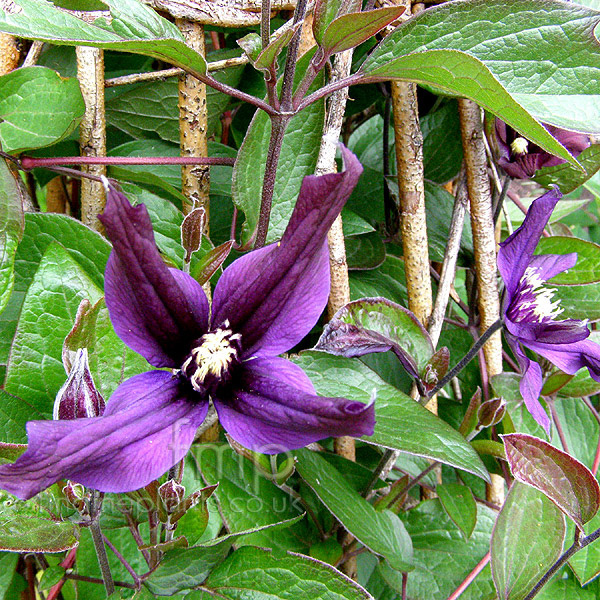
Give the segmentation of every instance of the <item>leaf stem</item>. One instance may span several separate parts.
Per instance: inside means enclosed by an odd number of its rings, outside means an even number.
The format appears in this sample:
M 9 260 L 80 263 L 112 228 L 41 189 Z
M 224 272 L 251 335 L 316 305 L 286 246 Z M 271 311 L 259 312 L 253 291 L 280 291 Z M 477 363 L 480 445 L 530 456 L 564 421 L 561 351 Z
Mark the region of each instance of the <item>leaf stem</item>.
M 467 588 L 474 580 L 485 567 L 489 563 L 491 555 L 489 550 L 481 560 L 467 576 L 463 581 L 456 589 L 448 598 L 447 600 L 457 600 Z
M 93 577 L 85 576 L 73 573 L 66 573 L 64 577 L 71 580 L 80 581 L 91 583 L 102 584 L 104 583 L 102 579 Z M 136 586 L 127 582 L 115 581 L 114 583 L 116 586 L 135 590 Z
M 491 325 L 475 342 L 471 348 L 467 353 L 457 364 L 452 370 L 447 373 L 427 395 L 428 398 L 436 394 L 452 379 L 465 368 L 467 364 L 471 361 L 492 335 L 502 327 L 503 323 L 501 319 L 499 319 Z
M 600 538 L 600 527 L 589 535 L 579 539 L 574 542 L 555 562 L 534 586 L 530 592 L 522 600 L 532 600 L 539 592 L 542 588 L 563 565 L 578 551 Z

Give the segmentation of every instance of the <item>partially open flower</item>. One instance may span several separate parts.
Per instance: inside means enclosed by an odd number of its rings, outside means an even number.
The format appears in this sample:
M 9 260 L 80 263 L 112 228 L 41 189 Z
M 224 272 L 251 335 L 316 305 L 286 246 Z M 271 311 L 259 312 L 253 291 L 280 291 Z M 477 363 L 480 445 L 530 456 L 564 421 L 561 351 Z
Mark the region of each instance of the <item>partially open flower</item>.
M 538 399 L 543 386 L 541 366 L 525 354 L 522 347 L 526 347 L 549 361 L 568 374 L 575 374 L 580 368 L 587 367 L 591 375 L 596 381 L 600 381 L 600 346 L 586 339 L 590 333 L 586 321 L 571 319 L 558 320 L 562 311 L 558 301 L 553 300 L 555 290 L 546 286 L 547 280 L 574 266 L 577 260 L 577 253 L 562 255 L 550 254 L 533 256 L 535 249 L 553 210 L 561 196 L 559 189 L 553 189 L 535 200 L 531 205 L 522 225 L 502 243 L 498 255 L 498 267 L 505 284 L 506 294 L 503 308 L 506 338 L 520 365 L 523 375 L 520 385 L 520 390 L 529 411 L 538 423 L 549 432 L 550 422 Z
M 496 137 L 500 153 L 498 163 L 508 175 L 518 179 L 525 179 L 533 177 L 536 171 L 541 168 L 559 165 L 566 161 L 547 152 L 535 144 L 529 141 L 498 118 L 495 122 Z M 591 144 L 588 135 L 562 129 L 549 125 L 544 125 L 548 132 L 560 142 L 575 158 L 586 148 Z
M 243 255 L 225 270 L 215 288 L 212 310 L 201 286 L 189 275 L 165 265 L 155 244 L 151 223 L 145 205 L 132 207 L 124 195 L 111 189 L 102 221 L 113 246 L 105 274 L 106 302 L 115 331 L 128 346 L 142 355 L 157 369 L 127 379 L 113 393 L 101 417 L 63 421 L 34 421 L 27 424 L 29 448 L 14 464 L 0 465 L 0 487 L 25 499 L 64 477 L 107 493 L 136 490 L 157 478 L 186 455 L 212 401 L 224 429 L 234 440 L 254 451 L 272 453 L 295 449 L 329 436 L 372 435 L 374 427 L 374 406 L 342 398 L 317 397 L 311 382 L 298 365 L 277 356 L 291 349 L 310 332 L 326 305 L 330 289 L 327 232 L 355 186 L 362 169 L 355 156 L 343 148 L 346 170 L 340 173 L 306 177 L 287 229 L 279 242 Z

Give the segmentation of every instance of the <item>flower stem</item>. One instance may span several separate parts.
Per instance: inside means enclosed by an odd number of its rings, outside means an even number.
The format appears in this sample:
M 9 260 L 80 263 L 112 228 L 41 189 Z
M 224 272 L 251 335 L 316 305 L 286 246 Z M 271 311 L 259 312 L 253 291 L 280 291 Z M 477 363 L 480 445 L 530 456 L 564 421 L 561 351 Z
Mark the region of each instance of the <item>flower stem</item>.
M 473 345 L 464 357 L 457 364 L 452 370 L 448 372 L 428 394 L 427 396 L 430 397 L 436 394 L 452 379 L 466 367 L 466 366 L 475 356 L 492 335 L 502 327 L 503 323 L 501 319 L 499 319 L 489 327 Z
M 104 540 L 99 521 L 101 509 L 101 503 L 103 494 L 94 491 L 91 496 L 89 509 L 91 521 L 89 527 L 103 580 L 107 596 L 108 597 L 115 592 L 115 586 L 107 556 Z
M 260 211 L 257 229 L 255 248 L 259 248 L 265 246 L 268 230 L 271 210 L 277 171 L 277 167 L 279 160 L 285 131 L 290 120 L 290 116 L 271 116 L 271 133 L 264 176 Z
M 102 579 L 98 578 L 80 575 L 73 573 L 66 573 L 65 578 L 77 581 L 81 581 L 91 583 L 103 584 L 104 583 Z M 131 589 L 136 589 L 136 586 L 127 582 L 115 581 L 114 583 L 116 586 Z

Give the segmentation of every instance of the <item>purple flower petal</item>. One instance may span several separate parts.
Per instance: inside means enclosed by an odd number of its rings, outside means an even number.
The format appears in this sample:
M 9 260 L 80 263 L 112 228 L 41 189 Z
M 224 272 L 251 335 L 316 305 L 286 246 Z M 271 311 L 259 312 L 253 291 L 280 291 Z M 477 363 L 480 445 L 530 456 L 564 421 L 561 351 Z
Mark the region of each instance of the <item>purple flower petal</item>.
M 316 323 L 327 303 L 330 287 L 330 275 L 327 244 L 323 241 L 320 249 L 305 261 L 291 265 L 288 273 L 289 281 L 284 277 L 273 291 L 265 293 L 262 303 L 255 307 L 254 313 L 248 314 L 245 322 L 241 321 L 233 307 L 228 319 L 235 331 L 242 334 L 243 359 L 253 356 L 275 356 L 290 349 L 303 339 Z M 227 268 L 217 283 L 214 302 L 216 316 L 213 320 L 213 326 L 222 325 L 225 310 L 217 312 L 220 302 L 225 302 L 232 292 L 241 286 L 248 287 L 248 297 L 241 309 L 247 308 L 249 301 L 258 299 L 254 294 L 265 286 L 276 285 L 275 280 L 264 276 L 271 272 L 275 278 L 281 264 L 282 248 L 280 244 L 274 244 L 251 252 L 239 258 Z M 288 285 L 293 278 L 294 285 Z
M 259 358 L 244 363 L 236 379 L 236 387 L 230 391 L 228 397 L 220 396 L 214 400 L 221 424 L 230 436 L 245 447 L 261 453 L 272 454 L 302 447 L 326 437 L 348 435 L 355 436 L 372 435 L 375 419 L 373 406 L 341 398 L 316 397 L 312 384 L 301 368 L 282 358 Z
M 545 281 L 573 267 L 577 262 L 578 256 L 576 252 L 563 255 L 553 254 L 546 254 L 533 256 L 529 266 L 536 270 L 541 280 Z
M 519 283 L 531 261 L 537 244 L 554 208 L 562 195 L 557 187 L 533 201 L 521 226 L 501 244 L 498 254 L 498 268 L 506 286 L 510 298 L 517 289 Z
M 570 374 L 574 374 L 583 367 L 587 367 L 592 378 L 600 382 L 600 345 L 588 340 L 584 340 L 569 344 L 543 343 L 532 341 L 523 342 L 524 345 L 545 358 L 564 372 Z
M 156 246 L 150 220 L 145 205 L 132 207 L 124 195 L 110 189 L 106 210 L 100 218 L 114 247 L 107 265 L 105 281 L 106 302 L 115 331 L 126 344 L 144 357 L 154 366 L 179 367 L 190 349 L 192 342 L 206 332 L 208 325 L 208 302 L 200 286 L 190 277 L 165 265 Z
M 353 154 L 341 147 L 346 169 L 341 173 L 305 177 L 296 205 L 281 242 L 252 253 L 232 264 L 222 276 L 216 287 L 213 305 L 213 328 L 219 327 L 228 319 L 233 330 L 241 334 L 244 356 L 273 356 L 290 349 L 308 333 L 325 307 L 329 290 L 329 278 L 326 239 L 327 232 L 354 188 L 362 171 L 361 165 Z
M 541 425 L 549 435 L 550 433 L 550 420 L 539 400 L 543 386 L 542 373 L 541 369 L 538 363 L 529 359 L 520 348 L 518 343 L 509 338 L 509 343 L 518 361 L 522 371 L 523 376 L 520 382 L 520 391 L 525 403 L 526 407 L 537 423 Z
M 206 416 L 209 404 L 197 394 L 193 402 L 189 400 L 190 387 L 166 371 L 153 371 L 130 378 L 117 388 L 107 405 L 104 415 L 100 417 L 62 421 L 32 421 L 27 424 L 29 442 L 27 451 L 13 464 L 0 465 L 0 487 L 21 498 L 27 499 L 61 479 L 70 479 L 103 492 L 125 492 L 143 487 L 165 472 L 186 454 L 193 441 L 196 430 Z
M 559 321 L 537 322 L 528 321 L 526 322 L 514 322 L 506 316 L 505 325 L 508 331 L 524 343 L 535 342 L 539 342 L 559 345 L 564 344 L 570 344 L 584 340 L 589 336 L 589 330 L 585 322 L 578 320 L 570 319 Z

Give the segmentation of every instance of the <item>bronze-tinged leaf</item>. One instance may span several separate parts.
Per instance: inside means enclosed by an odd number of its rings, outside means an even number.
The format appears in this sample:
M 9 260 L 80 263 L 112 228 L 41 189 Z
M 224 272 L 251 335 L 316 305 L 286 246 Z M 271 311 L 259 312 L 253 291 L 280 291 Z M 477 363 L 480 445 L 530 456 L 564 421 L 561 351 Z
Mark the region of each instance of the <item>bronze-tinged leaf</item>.
M 231 240 L 220 245 L 206 253 L 198 262 L 195 267 L 192 274 L 195 279 L 202 285 L 207 282 L 223 263 L 229 254 L 233 246 L 233 241 Z
M 595 515 L 600 505 L 600 488 L 594 476 L 588 468 L 569 454 L 536 437 L 524 434 L 509 434 L 503 436 L 507 459 L 515 479 L 534 487 L 543 493 L 580 527 Z

